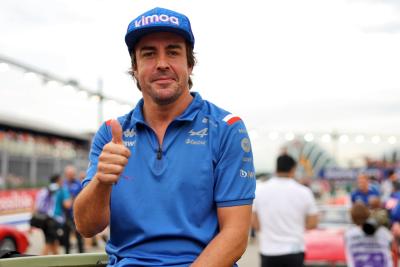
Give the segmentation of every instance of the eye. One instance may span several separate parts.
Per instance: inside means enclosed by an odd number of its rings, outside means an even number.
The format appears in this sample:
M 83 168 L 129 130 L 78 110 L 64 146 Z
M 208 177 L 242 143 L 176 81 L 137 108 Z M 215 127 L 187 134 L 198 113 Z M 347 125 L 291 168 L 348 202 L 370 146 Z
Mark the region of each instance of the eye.
M 145 58 L 150 57 L 154 56 L 155 52 L 153 51 L 144 51 L 146 52 L 142 52 L 142 57 L 147 57 Z
M 168 54 L 172 56 L 176 56 L 180 54 L 179 53 L 177 50 L 170 50 L 169 49 Z

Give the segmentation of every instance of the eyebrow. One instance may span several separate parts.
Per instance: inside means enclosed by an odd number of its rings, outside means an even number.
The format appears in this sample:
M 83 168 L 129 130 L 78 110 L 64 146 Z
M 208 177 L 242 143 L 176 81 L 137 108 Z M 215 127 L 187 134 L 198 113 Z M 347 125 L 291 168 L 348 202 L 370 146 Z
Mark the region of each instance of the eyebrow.
M 168 49 L 183 49 L 182 45 L 178 44 L 171 44 L 166 47 Z M 155 50 L 155 47 L 153 46 L 144 46 L 140 48 L 140 51 L 151 50 Z

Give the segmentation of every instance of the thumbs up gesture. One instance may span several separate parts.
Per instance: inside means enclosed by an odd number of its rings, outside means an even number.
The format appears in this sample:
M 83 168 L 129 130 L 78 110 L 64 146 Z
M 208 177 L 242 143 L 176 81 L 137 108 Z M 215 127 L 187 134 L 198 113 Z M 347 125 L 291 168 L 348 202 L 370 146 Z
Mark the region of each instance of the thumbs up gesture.
M 102 151 L 99 157 L 98 163 L 97 170 L 95 177 L 100 183 L 107 184 L 113 184 L 117 182 L 127 163 L 130 156 L 130 150 L 124 145 L 122 137 L 122 128 L 119 122 L 113 119 L 110 124 L 111 128 L 112 136 L 112 140 L 104 146 Z

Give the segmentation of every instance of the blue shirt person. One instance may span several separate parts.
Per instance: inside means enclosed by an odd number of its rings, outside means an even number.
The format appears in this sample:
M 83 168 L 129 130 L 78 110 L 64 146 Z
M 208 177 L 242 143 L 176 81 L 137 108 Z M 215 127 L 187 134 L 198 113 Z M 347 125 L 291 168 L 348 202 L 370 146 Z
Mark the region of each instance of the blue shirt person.
M 196 61 L 193 53 L 194 39 L 189 20 L 185 15 L 162 8 L 155 8 L 141 15 L 130 23 L 125 38 L 132 64 L 131 73 L 143 97 L 132 111 L 127 114 L 103 124 L 94 137 L 89 158 L 90 163 L 82 190 L 75 200 L 74 213 L 77 228 L 85 236 L 90 237 L 102 231 L 106 226 L 110 224 L 110 239 L 106 247 L 109 258 L 108 266 L 234 266 L 246 249 L 251 217 L 251 206 L 254 198 L 255 178 L 251 145 L 245 125 L 241 119 L 208 101 L 202 99 L 199 93 L 189 92 L 192 85 L 191 74 Z
M 357 180 L 357 187 L 351 194 L 351 200 L 353 204 L 357 202 L 363 203 L 367 206 L 369 206 L 371 197 L 372 198 L 380 198 L 380 194 L 378 190 L 370 185 L 368 176 L 362 173 L 358 175 Z

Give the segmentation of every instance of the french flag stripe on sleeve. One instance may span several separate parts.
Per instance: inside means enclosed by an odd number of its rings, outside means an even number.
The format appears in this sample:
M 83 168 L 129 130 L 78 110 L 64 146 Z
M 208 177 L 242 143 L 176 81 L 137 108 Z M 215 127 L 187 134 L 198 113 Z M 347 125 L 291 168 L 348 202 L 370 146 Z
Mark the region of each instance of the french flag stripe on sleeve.
M 240 120 L 241 120 L 241 118 L 232 114 L 229 114 L 223 118 L 223 122 L 224 121 L 229 125 L 231 125 Z

